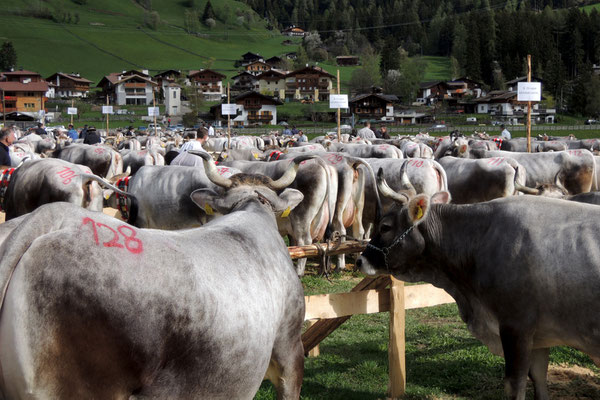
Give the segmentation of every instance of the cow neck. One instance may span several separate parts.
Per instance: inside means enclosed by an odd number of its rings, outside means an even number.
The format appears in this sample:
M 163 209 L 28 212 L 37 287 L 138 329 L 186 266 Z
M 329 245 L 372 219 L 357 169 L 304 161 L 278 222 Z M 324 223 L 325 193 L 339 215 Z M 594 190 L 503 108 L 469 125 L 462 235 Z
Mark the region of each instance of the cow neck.
M 485 212 L 475 205 L 433 204 L 430 210 L 430 214 L 425 222 L 418 226 L 426 242 L 426 245 L 422 259 L 424 261 L 422 270 L 431 270 L 432 276 L 423 278 L 428 281 L 442 287 L 447 290 L 462 285 L 466 285 L 470 282 L 476 268 L 474 257 L 483 244 L 482 240 L 489 225 L 489 215 L 486 219 Z

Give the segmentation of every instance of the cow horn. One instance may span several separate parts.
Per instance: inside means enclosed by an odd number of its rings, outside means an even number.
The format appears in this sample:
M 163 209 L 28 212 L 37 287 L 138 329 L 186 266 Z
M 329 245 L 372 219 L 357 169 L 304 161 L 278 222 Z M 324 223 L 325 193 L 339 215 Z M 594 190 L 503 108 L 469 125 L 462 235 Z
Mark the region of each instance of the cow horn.
M 218 171 L 211 156 L 207 152 L 190 150 L 189 149 L 188 153 L 201 157 L 203 161 L 205 172 L 209 180 L 215 184 L 222 187 L 226 188 L 230 188 L 233 183 L 231 179 L 221 176 Z
M 535 189 L 525 186 L 524 186 L 519 183 L 515 180 L 514 184 L 515 190 L 516 190 L 526 194 L 535 195 L 540 195 L 540 191 L 539 189 Z
M 278 179 L 271 182 L 269 186 L 275 191 L 284 189 L 288 186 L 295 180 L 298 167 L 301 162 L 306 160 L 315 158 L 315 156 L 298 156 L 293 159 L 293 162 L 283 175 Z
M 403 164 L 400 171 L 401 181 L 402 187 L 406 190 L 409 197 L 415 196 L 417 193 L 416 189 L 414 187 L 410 181 L 406 172 L 408 161 L 407 161 L 403 163 Z
M 408 196 L 402 193 L 398 193 L 391 189 L 385 180 L 383 176 L 383 170 L 384 169 L 380 168 L 377 175 L 377 185 L 380 195 L 390 198 L 395 201 L 401 204 L 406 204 L 409 200 Z

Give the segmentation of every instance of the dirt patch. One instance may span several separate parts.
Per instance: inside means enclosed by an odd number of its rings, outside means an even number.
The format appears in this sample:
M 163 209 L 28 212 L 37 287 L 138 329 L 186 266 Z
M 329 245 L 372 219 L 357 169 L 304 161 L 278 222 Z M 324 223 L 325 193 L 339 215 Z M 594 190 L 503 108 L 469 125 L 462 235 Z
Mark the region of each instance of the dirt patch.
M 548 372 L 548 386 L 551 399 L 573 400 L 586 399 L 600 399 L 600 376 L 590 369 L 578 366 L 550 365 Z

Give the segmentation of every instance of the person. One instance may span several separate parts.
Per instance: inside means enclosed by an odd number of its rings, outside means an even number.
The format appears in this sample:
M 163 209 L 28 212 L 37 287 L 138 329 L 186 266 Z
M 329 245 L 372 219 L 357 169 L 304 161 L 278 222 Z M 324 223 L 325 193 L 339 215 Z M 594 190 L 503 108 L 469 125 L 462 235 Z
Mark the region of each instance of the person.
M 168 121 L 168 127 L 172 126 L 171 125 L 171 119 L 169 116 Z
M 501 127 L 502 131 L 501 132 L 501 137 L 505 140 L 509 140 L 511 139 L 511 135 L 510 132 L 506 129 L 504 124 L 502 124 Z
M 367 121 L 364 123 L 364 127 L 359 130 L 357 134 L 358 137 L 364 139 L 375 139 L 376 137 L 375 133 L 370 129 L 370 123 L 371 122 Z
M 302 130 L 300 130 L 299 129 L 298 134 L 297 142 L 301 143 L 304 142 L 308 142 L 308 140 L 306 136 L 304 134 Z
M 282 135 L 287 136 L 291 136 L 292 134 L 292 133 L 288 126 L 285 126 L 284 131 L 283 129 Z
M 215 136 L 215 132 L 214 128 L 210 122 L 208 125 L 208 135 L 209 137 L 213 137 Z
M 188 152 L 188 151 L 192 150 L 194 151 L 207 152 L 202 146 L 208 139 L 208 132 L 206 128 L 201 128 L 197 130 L 197 135 L 196 139 L 188 141 L 182 146 L 180 150 L 179 155 L 172 160 L 169 165 L 192 166 L 203 166 L 203 162 L 201 158 Z
M 37 128 L 35 129 L 35 133 L 38 135 L 47 135 L 47 133 L 45 129 L 44 128 L 44 124 L 41 122 L 37 124 Z
M 101 139 L 97 132 L 96 131 L 95 127 L 90 127 L 87 129 L 87 133 L 83 143 L 92 145 L 96 144 L 101 143 Z
M 68 137 L 73 141 L 77 140 L 79 137 L 77 130 L 75 130 L 73 125 L 69 123 L 68 127 L 69 129 L 67 133 Z
M 298 135 L 299 131 L 296 127 L 297 126 L 293 126 L 291 131 L 292 135 Z
M 84 141 L 87 135 L 88 127 L 88 126 L 89 125 L 85 124 L 80 133 L 79 136 L 80 139 L 84 139 Z
M 11 166 L 11 160 L 9 151 L 9 147 L 13 144 L 16 139 L 14 129 L 11 127 L 5 127 L 0 130 L 0 165 Z
M 130 137 L 131 137 L 135 136 L 134 129 L 134 127 L 133 126 L 129 126 L 128 129 L 124 135 Z
M 377 136 L 383 139 L 392 139 L 387 131 L 387 126 L 383 125 L 382 125 L 378 132 L 380 136 Z

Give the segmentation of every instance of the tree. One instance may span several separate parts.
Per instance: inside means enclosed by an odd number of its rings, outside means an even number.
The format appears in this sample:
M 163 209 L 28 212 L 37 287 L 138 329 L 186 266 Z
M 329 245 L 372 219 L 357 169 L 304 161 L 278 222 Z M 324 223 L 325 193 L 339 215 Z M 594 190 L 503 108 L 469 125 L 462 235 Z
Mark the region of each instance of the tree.
M 11 41 L 5 41 L 2 46 L 0 50 L 0 71 L 9 71 L 15 68 L 17 63 L 17 55 Z
M 369 47 L 360 56 L 362 64 L 361 67 L 353 71 L 349 85 L 354 93 L 364 93 L 369 91 L 372 86 L 376 86 L 380 84 L 381 76 L 379 70 L 379 55 L 376 53 Z
M 399 84 L 399 91 L 397 93 L 403 101 L 410 104 L 416 99 L 420 83 L 424 77 L 426 63 L 419 57 L 410 58 L 406 57 L 401 61 L 400 70 L 401 78 Z
M 202 21 L 204 22 L 208 19 L 216 19 L 216 15 L 212 6 L 209 0 L 206 4 L 204 9 L 202 17 Z
M 383 78 L 387 76 L 389 70 L 398 70 L 400 63 L 400 54 L 399 54 L 397 41 L 393 35 L 390 35 L 386 37 L 384 46 L 382 50 L 380 64 L 380 72 Z
M 596 75 L 593 75 L 590 80 L 588 85 L 586 85 L 586 91 L 587 103 L 585 107 L 585 114 L 591 116 L 600 117 L 600 76 Z

